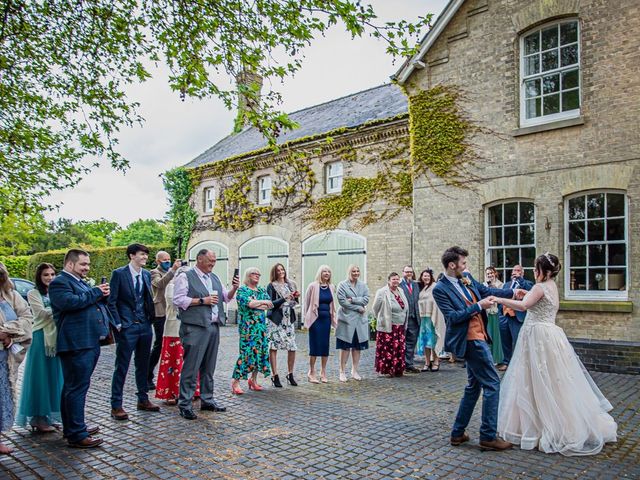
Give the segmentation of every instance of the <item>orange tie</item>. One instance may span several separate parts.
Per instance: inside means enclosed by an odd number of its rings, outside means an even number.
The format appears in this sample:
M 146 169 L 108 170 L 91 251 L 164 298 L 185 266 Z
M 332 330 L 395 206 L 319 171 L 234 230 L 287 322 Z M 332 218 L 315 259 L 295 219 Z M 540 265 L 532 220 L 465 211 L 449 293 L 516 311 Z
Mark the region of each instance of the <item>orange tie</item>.
M 503 307 L 503 313 L 506 315 L 513 317 L 517 316 L 516 315 L 515 311 L 511 308 L 504 306 Z

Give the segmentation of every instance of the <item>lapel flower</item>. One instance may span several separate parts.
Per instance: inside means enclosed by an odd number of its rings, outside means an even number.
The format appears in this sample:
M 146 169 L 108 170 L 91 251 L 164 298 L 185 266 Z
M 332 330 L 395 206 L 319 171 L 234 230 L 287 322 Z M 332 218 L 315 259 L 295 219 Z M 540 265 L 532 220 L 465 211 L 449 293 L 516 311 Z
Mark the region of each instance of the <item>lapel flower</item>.
M 460 278 L 461 283 L 468 287 L 469 286 L 472 284 L 471 279 L 468 277 L 463 275 L 461 279 Z
M 88 286 L 93 288 L 95 286 L 96 282 L 93 278 L 86 278 L 82 280 L 88 285 Z

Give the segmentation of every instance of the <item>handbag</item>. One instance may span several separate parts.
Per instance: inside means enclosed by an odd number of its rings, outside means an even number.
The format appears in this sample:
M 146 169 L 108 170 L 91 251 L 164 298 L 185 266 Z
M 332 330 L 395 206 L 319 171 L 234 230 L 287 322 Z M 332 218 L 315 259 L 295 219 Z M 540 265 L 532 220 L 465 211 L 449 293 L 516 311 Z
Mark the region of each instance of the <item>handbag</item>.
M 111 326 L 109 326 L 109 330 L 108 335 L 104 338 L 99 340 L 100 347 L 101 346 L 106 346 L 111 345 L 115 343 L 115 340 Z

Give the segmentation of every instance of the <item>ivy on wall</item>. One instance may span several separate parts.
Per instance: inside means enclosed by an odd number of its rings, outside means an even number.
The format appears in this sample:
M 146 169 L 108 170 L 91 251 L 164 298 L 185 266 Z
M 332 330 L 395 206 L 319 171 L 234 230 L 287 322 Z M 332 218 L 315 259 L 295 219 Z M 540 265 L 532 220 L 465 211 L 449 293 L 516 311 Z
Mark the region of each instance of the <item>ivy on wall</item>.
M 186 247 L 197 220 L 198 215 L 194 207 L 194 195 L 198 182 L 197 178 L 192 172 L 182 167 L 178 167 L 164 173 L 162 176 L 163 185 L 168 197 L 169 209 L 167 213 L 167 218 L 170 230 L 170 238 L 172 243 L 176 248 L 176 252 L 179 257 L 183 256 Z

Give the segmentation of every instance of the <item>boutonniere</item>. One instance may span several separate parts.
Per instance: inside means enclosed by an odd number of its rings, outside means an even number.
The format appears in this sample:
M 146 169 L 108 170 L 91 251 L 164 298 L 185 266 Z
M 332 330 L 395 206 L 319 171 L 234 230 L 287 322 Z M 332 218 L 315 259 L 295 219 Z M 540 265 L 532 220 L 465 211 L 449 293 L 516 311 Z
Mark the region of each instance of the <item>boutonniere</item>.
M 86 278 L 82 280 L 90 287 L 95 287 L 96 283 L 96 281 L 92 278 Z
M 467 287 L 471 285 L 472 282 L 471 281 L 468 277 L 464 276 L 460 279 L 460 280 L 463 285 L 467 286 Z

